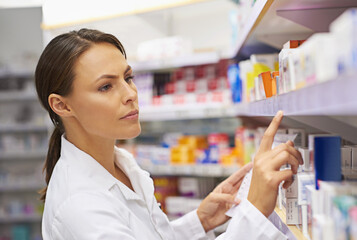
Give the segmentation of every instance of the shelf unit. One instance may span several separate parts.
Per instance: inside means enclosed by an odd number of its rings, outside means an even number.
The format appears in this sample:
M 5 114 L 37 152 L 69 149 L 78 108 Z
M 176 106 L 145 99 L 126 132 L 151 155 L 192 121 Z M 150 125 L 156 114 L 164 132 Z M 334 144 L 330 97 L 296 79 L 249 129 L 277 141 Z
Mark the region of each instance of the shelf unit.
M 0 125 L 0 133 L 14 133 L 19 132 L 17 133 L 28 132 L 44 132 L 48 131 L 48 130 L 47 126 L 37 125 L 31 124 L 27 124 L 5 125 L 1 124 L 3 125 Z
M 210 64 L 217 63 L 221 58 L 218 52 L 205 52 L 201 53 L 194 53 L 190 55 L 185 56 L 181 56 L 174 58 L 159 60 L 146 61 L 142 61 L 128 60 L 129 64 L 135 72 L 140 72 L 160 70 L 177 68 L 183 66 L 192 66 L 204 64 Z
M 291 232 L 295 235 L 296 239 L 301 240 L 308 240 L 302 233 L 300 228 L 298 227 L 300 226 L 292 225 L 288 225 L 289 228 Z M 277 207 L 276 206 L 275 211 L 277 214 L 283 221 L 285 223 L 286 216 L 285 215 L 283 211 Z
M 56 24 L 46 23 L 46 14 L 51 15 L 53 12 L 44 13 L 44 22 L 42 25 L 44 41 L 45 46 L 55 35 L 84 27 L 90 27 L 105 31 L 109 28 L 111 33 L 118 37 L 125 47 L 128 58 L 128 62 L 132 67 L 135 72 L 140 72 L 156 70 L 169 69 L 190 65 L 196 65 L 214 63 L 223 58 L 228 57 L 232 53 L 230 37 L 231 27 L 228 16 L 231 11 L 238 7 L 232 0 L 190 0 L 188 1 L 174 1 L 156 8 L 150 8 L 118 14 L 106 15 L 99 18 L 89 18 L 78 21 L 66 21 L 65 19 L 63 24 Z M 180 36 L 193 41 L 192 50 L 188 55 L 178 56 L 167 59 L 152 59 L 144 61 L 140 61 L 136 54 L 138 45 L 142 42 L 170 36 Z M 130 29 L 136 29 L 140 25 L 140 31 L 127 31 Z M 217 33 L 211 32 L 214 28 L 219 29 Z M 200 29 L 199 34 L 194 28 Z M 210 28 L 205 27 L 210 24 Z
M 239 31 L 239 36 L 233 44 L 227 44 L 222 48 L 173 59 L 157 60 L 139 62 L 135 58 L 128 57 L 128 61 L 136 72 L 152 71 L 217 62 L 220 58 L 245 58 L 251 54 L 269 51 L 278 51 L 287 40 L 294 39 L 305 39 L 318 31 L 326 31 L 331 21 L 347 8 L 357 5 L 357 0 L 348 0 L 334 1 L 330 0 L 320 1 L 304 0 L 300 1 L 288 0 L 257 0 L 252 8 L 244 23 L 244 27 Z M 279 110 L 283 110 L 285 115 L 295 120 L 328 132 L 337 133 L 352 142 L 357 143 L 357 127 L 341 119 L 335 120 L 335 116 L 343 117 L 347 116 L 355 122 L 357 114 L 357 100 L 353 91 L 357 86 L 354 76 L 342 76 L 338 78 L 264 100 L 250 103 L 229 104 L 185 105 L 177 106 L 143 107 L 140 111 L 140 121 L 158 121 L 245 116 L 253 117 L 258 116 L 271 117 Z M 141 166 L 154 175 L 158 175 L 207 176 L 225 176 L 230 174 L 229 170 L 225 174 L 225 169 L 211 168 L 215 170 L 203 172 L 201 166 L 152 166 Z M 112 29 L 120 29 L 119 18 L 125 15 L 118 15 L 105 19 L 91 19 L 91 26 L 106 30 L 110 22 Z M 68 31 L 70 26 L 43 26 L 45 38 L 49 38 L 61 32 Z M 201 1 L 194 6 L 190 6 L 191 11 L 200 11 L 203 5 L 211 2 L 233 6 L 229 1 Z M 161 37 L 172 34 L 168 29 L 173 26 L 169 17 L 169 24 L 163 26 L 157 23 L 160 29 L 165 29 L 157 35 Z M 151 16 L 152 11 L 131 13 L 145 19 L 146 15 Z M 290 227 L 298 239 L 305 239 L 297 228 Z M 85 26 L 81 21 L 73 25 L 77 28 Z M 159 9 L 166 14 L 171 14 L 163 9 Z M 277 211 L 281 218 L 285 218 L 278 210 Z M 205 23 L 205 18 L 199 20 Z M 187 11 L 183 7 L 180 11 Z M 272 48 L 265 48 L 266 44 Z M 130 15 L 131 19 L 137 16 Z M 116 33 L 119 37 L 124 35 Z
M 25 101 L 36 101 L 37 99 L 37 95 L 34 94 L 34 92 L 28 92 L 12 91 L 9 91 L 5 92 L 0 92 L 0 102 L 4 102 Z
M 0 161 L 8 161 L 21 160 L 36 159 L 45 158 L 47 154 L 47 149 L 42 149 L 44 150 L 23 151 L 11 152 L 1 152 L 0 155 Z
M 355 76 L 340 76 L 336 79 L 317 84 L 264 100 L 248 103 L 242 103 L 229 105 L 221 104 L 207 106 L 191 105 L 150 107 L 141 109 L 140 116 L 142 121 L 160 121 L 184 119 L 209 118 L 221 117 L 244 116 L 254 117 L 259 116 L 270 117 L 275 115 L 278 110 L 284 110 L 284 115 L 301 122 L 328 132 L 340 134 L 347 140 L 357 143 L 357 126 L 345 122 L 343 118 L 347 115 L 356 124 L 357 108 L 357 99 L 354 91 L 357 85 Z M 233 52 L 224 52 L 221 56 L 228 58 L 238 58 L 242 54 L 246 54 L 246 48 L 251 44 L 260 41 L 276 48 L 281 48 L 282 44 L 291 39 L 305 39 L 310 36 L 316 31 L 326 31 L 330 22 L 347 8 L 353 6 L 357 6 L 357 1 L 340 1 L 321 1 L 317 3 L 312 1 L 300 1 L 300 3 L 284 0 L 280 1 L 266 0 L 258 0 L 255 4 L 245 26 L 242 30 L 235 46 Z M 170 173 L 183 174 L 180 170 L 171 170 L 172 166 L 158 166 L 158 169 L 148 168 L 153 174 L 161 174 Z M 297 239 L 307 239 L 297 226 L 288 226 Z M 317 13 L 324 21 L 312 21 L 312 16 Z M 275 209 L 282 220 L 286 218 L 281 210 Z M 339 121 L 335 121 L 331 116 L 340 116 Z M 279 24 L 283 26 L 280 30 L 276 28 Z M 325 8 L 328 8 L 327 18 Z M 297 21 L 288 23 L 291 19 Z M 309 20 L 302 19 L 302 15 Z M 305 26 L 300 26 L 296 22 Z
M 357 87 L 357 81 L 352 77 L 348 77 L 342 76 L 337 79 L 317 84 L 284 94 L 272 97 L 267 99 L 249 103 L 225 104 L 218 103 L 216 104 L 197 104 L 175 105 L 144 107 L 140 109 L 140 117 L 142 121 L 173 120 L 185 119 L 206 118 L 228 117 L 237 116 L 274 116 L 279 110 L 283 110 L 285 116 L 303 116 L 310 115 L 314 116 L 319 115 L 350 115 L 352 116 L 357 115 L 357 100 L 354 96 L 354 91 Z
M 25 226 L 30 230 L 32 237 L 31 239 L 35 239 L 35 235 L 39 237 L 42 217 L 40 213 L 42 207 L 39 198 L 38 191 L 44 187 L 44 181 L 41 174 L 41 162 L 45 159 L 47 152 L 45 148 L 49 128 L 44 124 L 44 111 L 40 111 L 40 105 L 34 88 L 27 88 L 25 84 L 25 90 L 12 90 L 0 92 L 1 115 L 0 134 L 0 176 L 1 180 L 0 187 L 0 237 L 9 236 L 11 230 L 18 226 Z M 26 84 L 33 84 L 33 72 L 21 71 L 17 72 L 8 72 L 0 73 L 0 81 L 26 81 Z M 24 118 L 20 116 L 27 112 L 31 115 Z
M 203 105 L 195 104 L 180 105 L 174 106 L 170 105 L 164 106 L 154 106 L 144 107 L 140 109 L 140 121 L 155 121 L 178 120 L 188 119 L 211 118 L 236 116 L 236 112 L 232 104 L 222 104 L 218 103 L 216 104 L 201 104 Z
M 42 219 L 42 216 L 36 215 L 22 215 L 20 216 L 0 216 L 0 224 L 7 224 L 24 223 L 40 223 Z
M 41 189 L 45 187 L 45 185 L 44 184 L 40 184 L 36 183 L 38 184 L 24 184 L 2 185 L 0 188 L 0 193 L 17 192 L 36 192 Z
M 239 169 L 237 166 L 223 166 L 216 164 L 189 165 L 158 165 L 153 164 L 149 165 L 141 165 L 142 168 L 147 171 L 154 176 L 186 176 L 207 177 L 227 177 Z

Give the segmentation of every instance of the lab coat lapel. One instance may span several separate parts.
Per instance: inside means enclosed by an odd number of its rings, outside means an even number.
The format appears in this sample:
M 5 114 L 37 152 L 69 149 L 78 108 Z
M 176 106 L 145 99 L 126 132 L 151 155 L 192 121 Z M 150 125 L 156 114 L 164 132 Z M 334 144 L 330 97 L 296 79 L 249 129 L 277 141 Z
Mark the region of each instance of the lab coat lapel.
M 154 205 L 154 188 L 153 181 L 150 177 L 150 175 L 148 172 L 141 169 L 136 162 L 133 156 L 128 152 L 122 149 L 116 148 L 116 161 L 120 168 L 125 172 L 127 176 L 130 180 L 136 194 L 140 196 L 146 203 L 151 212 Z
M 154 224 L 156 229 L 163 239 L 170 240 L 175 240 L 175 238 L 172 227 L 170 225 L 166 215 L 160 210 L 157 204 L 154 194 L 154 186 L 153 181 L 148 172 L 140 168 L 131 154 L 121 149 L 117 149 L 117 155 L 116 162 L 121 166 L 122 170 L 126 173 L 130 180 L 136 194 L 140 196 L 144 201 L 147 206 L 151 218 Z

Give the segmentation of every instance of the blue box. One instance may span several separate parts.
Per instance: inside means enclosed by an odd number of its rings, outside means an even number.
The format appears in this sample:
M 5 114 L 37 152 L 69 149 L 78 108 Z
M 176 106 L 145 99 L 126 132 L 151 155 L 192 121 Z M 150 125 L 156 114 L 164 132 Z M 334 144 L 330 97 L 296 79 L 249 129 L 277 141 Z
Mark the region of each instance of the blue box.
M 329 181 L 341 181 L 342 177 L 341 170 L 341 138 L 338 136 L 319 136 L 314 138 L 314 158 L 316 189 L 319 189 L 318 180 Z

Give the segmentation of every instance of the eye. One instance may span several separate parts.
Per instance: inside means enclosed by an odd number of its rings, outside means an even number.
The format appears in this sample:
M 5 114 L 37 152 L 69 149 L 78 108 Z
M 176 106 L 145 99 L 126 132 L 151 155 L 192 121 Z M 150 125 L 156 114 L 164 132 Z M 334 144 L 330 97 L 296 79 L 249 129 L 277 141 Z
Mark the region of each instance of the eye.
M 110 88 L 111 90 L 112 85 L 110 84 L 106 84 L 102 86 L 98 89 L 100 92 L 105 92 L 109 90 Z
M 126 82 L 130 84 L 133 80 L 134 78 L 134 76 L 132 75 L 130 76 L 129 76 L 126 78 L 125 79 Z

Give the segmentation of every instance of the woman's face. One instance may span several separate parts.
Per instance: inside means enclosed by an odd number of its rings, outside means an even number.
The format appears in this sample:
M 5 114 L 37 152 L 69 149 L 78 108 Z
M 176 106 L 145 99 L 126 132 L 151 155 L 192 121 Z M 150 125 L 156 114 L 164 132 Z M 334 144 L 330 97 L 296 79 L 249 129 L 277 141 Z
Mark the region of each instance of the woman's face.
M 131 69 L 122 53 L 114 46 L 108 43 L 99 43 L 94 45 L 79 57 L 75 65 L 75 77 L 71 94 L 67 96 L 68 102 L 73 111 L 73 115 L 83 129 L 89 134 L 111 139 L 127 139 L 135 137 L 139 135 L 141 130 L 139 120 L 137 90 L 133 82 L 132 70 Z

